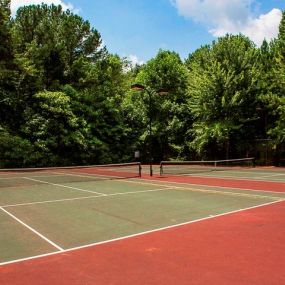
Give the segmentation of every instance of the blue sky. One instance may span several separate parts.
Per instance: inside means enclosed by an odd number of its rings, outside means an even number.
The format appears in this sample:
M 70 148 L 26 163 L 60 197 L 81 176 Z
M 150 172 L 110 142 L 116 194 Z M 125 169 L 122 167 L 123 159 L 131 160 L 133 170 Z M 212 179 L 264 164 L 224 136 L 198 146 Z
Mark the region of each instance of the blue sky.
M 176 51 L 182 59 L 187 58 L 189 54 L 202 45 L 208 44 L 218 37 L 228 33 L 236 34 L 241 32 L 248 35 L 258 46 L 264 38 L 269 39 L 276 37 L 281 17 L 281 13 L 285 8 L 285 0 L 158 0 L 61 0 L 12 0 L 12 11 L 23 5 L 44 3 L 51 4 L 60 4 L 70 9 L 91 23 L 99 32 L 108 50 L 123 57 L 128 57 L 134 62 L 145 62 L 156 55 L 160 48 Z

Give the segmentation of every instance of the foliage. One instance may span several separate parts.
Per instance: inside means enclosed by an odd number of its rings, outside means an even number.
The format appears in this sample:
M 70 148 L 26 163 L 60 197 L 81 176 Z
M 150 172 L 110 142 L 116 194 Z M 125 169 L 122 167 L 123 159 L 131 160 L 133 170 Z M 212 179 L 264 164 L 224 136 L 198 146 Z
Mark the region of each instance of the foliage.
M 76 157 L 80 152 L 84 150 L 86 143 L 82 131 L 79 127 L 78 120 L 71 110 L 70 99 L 67 95 L 61 92 L 52 92 L 47 91 L 34 94 L 35 102 L 32 108 L 27 108 L 24 115 L 25 121 L 21 129 L 24 136 L 30 140 L 38 151 L 45 154 L 46 158 L 44 163 L 45 165 L 62 164 L 70 164 L 72 161 L 72 157 Z
M 160 49 L 156 56 L 141 66 L 132 67 L 125 58 L 110 54 L 103 45 L 100 34 L 89 22 L 59 6 L 42 4 L 26 6 L 19 9 L 14 19 L 10 17 L 10 0 L 0 0 L 0 167 L 114 163 L 132 160 L 135 149 L 141 151 L 143 161 L 149 161 L 150 143 L 153 148 L 154 160 L 169 159 L 205 159 L 243 156 L 253 149 L 255 142 L 270 139 L 276 154 L 285 140 L 285 12 L 283 12 L 278 38 L 270 42 L 265 41 L 259 49 L 244 35 L 227 35 L 194 51 L 184 63 L 176 52 Z M 129 90 L 132 83 L 139 83 L 147 87 L 144 92 Z M 152 121 L 152 137 L 149 136 L 150 117 Z
M 96 60 L 100 53 L 99 48 L 101 44 L 101 39 L 99 34 L 95 29 L 91 28 L 89 22 L 84 20 L 80 17 L 71 13 L 70 11 L 63 11 L 61 6 L 41 4 L 43 5 L 34 5 L 21 7 L 18 11 L 13 26 L 13 33 L 16 51 L 21 56 L 38 70 L 38 74 L 45 89 L 54 90 L 58 89 L 61 84 L 75 82 L 80 78 L 78 72 L 78 65 L 84 61 L 91 62 Z
M 185 96 L 188 78 L 188 72 L 178 54 L 174 52 L 160 50 L 155 58 L 147 62 L 141 69 L 137 75 L 135 81 L 149 87 L 148 91 L 141 94 L 142 99 L 138 98 L 138 94 L 131 93 L 130 96 L 135 96 L 133 110 L 136 115 L 130 115 L 136 118 L 141 122 L 140 127 L 141 130 L 140 139 L 143 144 L 149 142 L 152 138 L 152 143 L 157 154 L 156 159 L 166 158 L 173 155 L 177 157 L 182 155 L 184 139 L 183 135 L 188 127 L 189 114 Z M 148 139 L 148 132 L 149 116 L 151 116 L 153 125 L 153 137 Z M 151 102 L 151 114 L 149 114 L 149 105 Z M 167 92 L 160 94 L 159 90 Z
M 10 0 L 0 0 L 0 62 L 1 66 L 8 63 L 8 60 L 11 60 L 12 54 L 11 36 L 10 27 Z
M 263 102 L 265 103 L 267 107 L 271 112 L 272 116 L 275 116 L 276 118 L 273 125 L 268 131 L 268 135 L 274 139 L 275 145 L 277 145 L 281 144 L 285 142 L 285 97 L 283 96 L 279 96 L 275 94 L 266 94 L 268 95 L 262 97 Z
M 95 149 L 101 153 L 95 162 L 105 161 L 103 162 L 121 161 L 126 160 L 125 155 L 129 159 L 131 151 L 127 146 L 128 142 L 128 130 L 123 115 L 123 111 L 120 107 L 125 93 L 128 88 L 127 77 L 123 70 L 124 64 L 118 56 L 108 55 L 94 64 L 87 66 L 85 78 L 80 83 L 82 87 L 85 86 L 78 94 L 78 98 L 74 102 L 75 113 L 82 116 L 88 123 L 87 127 L 89 139 L 99 146 L 92 146 L 90 150 Z M 94 157 L 94 152 L 90 151 L 89 156 Z M 97 139 L 93 140 L 95 136 Z
M 282 19 L 279 28 L 279 34 L 277 39 L 270 45 L 271 49 L 266 53 L 270 55 L 270 59 L 266 60 L 268 66 L 266 75 L 268 79 L 264 88 L 263 96 L 261 97 L 265 112 L 267 124 L 267 133 L 273 140 L 276 147 L 285 141 L 285 134 L 284 130 L 285 124 L 285 95 L 284 97 L 285 91 L 285 12 L 283 11 L 282 15 Z
M 212 47 L 204 47 L 196 52 L 188 59 L 187 64 L 191 71 L 190 75 L 189 94 L 189 104 L 194 117 L 193 130 L 194 139 L 191 143 L 192 147 L 201 154 L 211 145 L 216 148 L 213 153 L 206 152 L 207 155 L 215 156 L 219 154 L 218 150 L 226 150 L 226 156 L 229 156 L 229 145 L 231 141 L 237 143 L 238 140 L 246 139 L 251 133 L 251 128 L 252 122 L 256 119 L 254 116 L 257 99 L 256 84 L 258 80 L 259 72 L 257 66 L 257 55 L 255 47 L 248 39 L 241 35 L 235 36 L 228 35 L 213 42 Z
M 0 115 L 0 119 L 2 124 L 7 124 L 11 123 L 10 119 L 8 114 L 14 111 L 15 99 L 14 101 L 15 96 L 14 96 L 16 89 L 15 83 L 16 71 L 17 67 L 15 64 L 14 60 L 13 45 L 11 33 L 10 7 L 10 0 L 0 0 L 0 106 L 1 110 Z
M 35 150 L 34 146 L 28 139 L 24 139 L 17 135 L 12 135 L 6 130 L 0 127 L 0 167 L 18 167 L 37 166 L 37 162 L 39 162 L 42 158 L 41 154 Z

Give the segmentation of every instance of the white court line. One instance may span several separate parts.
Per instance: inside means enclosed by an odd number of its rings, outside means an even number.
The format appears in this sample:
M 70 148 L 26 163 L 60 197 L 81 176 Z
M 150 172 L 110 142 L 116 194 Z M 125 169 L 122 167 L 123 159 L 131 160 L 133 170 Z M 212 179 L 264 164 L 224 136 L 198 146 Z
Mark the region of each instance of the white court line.
M 159 185 L 169 187 L 169 184 L 180 184 L 195 186 L 200 186 L 212 188 L 220 188 L 232 190 L 238 189 L 236 190 L 258 191 L 256 192 L 275 193 L 285 193 L 283 192 L 265 190 L 260 190 L 248 188 L 226 187 L 228 186 L 216 186 L 204 184 L 197 184 L 181 182 L 166 181 L 167 184 L 168 182 L 168 185 L 164 185 L 165 182 L 164 182 L 160 180 L 150 180 L 142 178 L 137 178 L 133 177 L 135 178 L 125 179 L 119 180 L 119 182 L 149 185 Z M 83 175 L 79 175 L 82 177 L 90 177 L 94 176 L 95 177 L 100 176 L 105 177 L 107 176 L 96 174 L 95 176 L 92 174 L 87 174 Z M 68 173 L 63 173 L 66 175 L 74 175 L 72 171 Z M 110 177 L 117 178 L 121 178 L 123 177 L 117 176 L 111 176 Z M 150 181 L 155 182 L 157 183 L 145 182 L 140 182 L 142 181 Z M 200 177 L 204 178 L 203 176 L 198 176 L 196 177 Z M 259 180 L 263 182 L 265 181 L 263 180 Z M 242 180 L 244 179 L 239 179 Z
M 219 175 L 215 175 L 215 171 L 214 173 L 205 173 L 203 177 L 209 177 L 222 178 L 222 179 L 226 178 L 230 179 L 232 178 L 236 180 L 242 180 L 261 181 L 265 181 L 266 178 L 269 178 L 279 176 L 284 176 L 285 178 L 285 174 L 272 174 L 260 175 L 256 175 L 259 177 L 246 176 L 242 176 L 236 177 L 236 175 L 226 175 L 226 173 L 235 173 L 232 171 L 225 171 Z M 186 174 L 183 176 L 192 176 L 190 177 L 197 176 L 198 175 L 192 174 Z M 272 180 L 269 182 L 279 182 L 280 180 Z M 284 180 L 281 180 L 281 183 L 283 181 L 284 183 Z M 238 172 L 238 174 L 240 173 L 242 172 Z M 201 177 L 203 176 L 198 176 Z M 179 176 L 178 174 L 177 176 Z M 219 172 L 220 174 L 220 171 Z
M 166 190 L 169 190 L 173 188 L 172 186 L 166 186 L 163 188 L 154 189 L 144 190 L 136 191 L 124 192 L 120 192 L 116 193 L 108 194 L 105 196 L 104 197 L 112 196 L 123 195 L 131 194 L 142 193 L 154 192 Z
M 71 198 L 62 199 L 52 200 L 41 201 L 35 202 L 31 202 L 15 204 L 9 204 L 0 206 L 0 207 L 4 208 L 21 206 L 34 205 L 39 204 L 52 203 L 69 201 L 78 200 L 88 199 L 95 198 L 103 198 L 111 196 L 124 195 L 142 193 L 153 192 L 167 190 L 174 188 L 171 185 L 170 187 L 166 187 L 157 189 L 153 189 L 137 191 L 125 192 L 121 192 L 109 194 L 99 195 L 94 195 L 81 197 Z
M 230 180 L 234 179 L 235 180 L 241 180 L 254 181 L 258 181 L 262 182 L 267 181 L 263 179 L 262 180 L 263 176 L 258 176 L 261 178 L 243 177 L 229 176 L 215 175 L 214 173 L 218 172 L 216 171 L 215 171 L 212 176 L 210 173 L 204 175 L 190 174 L 178 175 L 180 174 L 174 175 L 176 174 L 164 174 L 164 176 L 175 177 L 196 177 L 203 178 L 208 177 L 212 178 L 213 177 L 219 179 L 223 179 Z M 268 182 L 285 183 L 284 181 L 280 181 L 273 180 Z
M 247 188 L 225 187 L 227 186 L 215 186 L 200 184 L 195 184 L 179 182 L 174 182 L 168 181 L 165 183 L 178 184 L 182 184 L 187 185 L 207 187 L 214 188 L 233 189 L 252 191 L 262 192 L 269 193 L 273 193 L 280 194 L 278 193 L 283 193 L 285 192 L 272 191 L 262 190 L 258 190 Z M 160 185 L 165 187 L 169 187 L 169 185 L 162 184 L 166 182 L 159 181 L 154 181 L 158 183 L 145 182 L 141 182 L 138 180 L 149 181 L 153 181 L 155 180 L 149 180 L 141 178 L 133 178 L 137 180 L 134 181 L 130 180 L 120 180 L 120 182 L 138 184 L 150 185 L 154 186 Z M 97 177 L 97 173 L 95 176 L 93 174 L 89 174 L 87 175 L 79 175 L 77 176 L 84 177 L 89 177 L 87 178 L 93 177 Z M 61 186 L 64 187 L 73 188 L 73 187 L 63 185 L 59 184 L 55 184 L 47 182 L 42 181 L 43 183 L 47 183 L 53 185 Z M 74 188 L 75 189 L 88 192 L 104 195 L 103 193 L 90 191 L 77 188 Z M 64 175 L 69 175 L 73 176 L 74 175 L 71 171 L 70 173 L 64 173 Z M 208 190 L 202 189 L 197 188 L 198 190 L 204 191 L 210 191 L 212 190 Z M 224 191 L 214 190 L 215 191 L 225 193 Z M 98 175 L 100 176 L 107 177 L 103 175 L 102 175 Z M 118 176 L 111 176 L 116 178 Z M 60 172 L 56 172 L 54 173 L 58 173 Z M 39 181 L 41 180 L 37 180 L 35 181 Z M 193 189 L 191 188 L 192 189 L 188 189 L 191 190 Z
M 105 177 L 107 181 L 109 177 L 113 178 L 124 178 L 121 176 L 113 176 L 115 175 L 110 176 L 99 174 L 87 174 L 83 175 L 79 174 L 76 172 L 67 172 L 69 173 L 62 172 L 58 172 L 52 171 L 54 172 L 49 172 L 57 175 L 55 176 L 66 176 L 64 175 L 75 176 L 93 178 L 95 177 L 99 179 L 103 179 L 101 180 L 103 181 Z M 240 180 L 259 181 L 264 182 L 264 180 L 262 179 L 246 177 L 227 176 L 219 177 L 210 174 L 202 176 L 201 176 L 194 174 L 183 175 L 190 178 L 192 176 L 204 178 L 205 176 L 208 177 L 214 177 L 224 179 L 230 179 L 234 178 L 236 180 Z M 273 192 L 275 191 L 258 190 L 247 188 L 240 188 L 230 187 L 220 186 L 219 188 L 238 189 L 247 190 L 258 191 L 269 192 Z M 18 176 L 16 177 L 1 177 L 0 180 L 4 179 L 21 178 L 29 178 L 27 177 Z M 274 176 L 280 176 L 285 175 L 285 173 L 283 174 L 275 174 L 263 176 L 264 178 Z M 55 175 L 37 175 L 35 176 L 31 176 L 34 177 L 52 177 Z M 182 184 L 197 185 L 195 184 L 187 183 L 173 182 L 169 181 L 166 183 L 175 183 Z M 122 179 L 123 180 L 120 182 L 135 183 L 137 182 L 125 180 Z M 202 186 L 213 187 L 218 187 L 216 186 L 198 184 Z M 129 179 L 138 179 L 145 180 L 147 179 L 133 177 Z M 271 181 L 273 182 L 282 183 L 282 181 L 277 180 L 279 181 Z M 232 172 L 228 170 L 227 171 L 223 171 L 228 173 Z M 172 176 L 176 176 L 173 174 L 174 175 L 169 174 L 167 175 Z M 255 170 L 250 169 L 249 172 Z M 245 171 L 244 171 L 242 172 L 245 173 L 249 173 Z M 60 185 L 59 183 L 58 186 Z M 279 193 L 281 192 L 276 192 Z
M 279 197 L 262 195 L 250 194 L 238 192 L 230 192 L 218 190 L 213 190 L 197 188 L 193 188 L 185 186 L 186 187 L 178 186 L 169 186 L 170 188 L 175 189 L 187 191 L 198 192 L 203 192 L 211 194 L 217 194 L 235 196 L 239 196 L 253 198 L 257 198 L 268 199 L 266 198 L 272 199 L 285 199 L 285 195 L 284 197 Z M 242 190 L 244 189 L 240 189 L 238 190 Z M 278 192 L 276 193 L 280 193 L 282 192 Z M 273 192 L 268 191 L 271 193 Z
M 2 207 L 0 207 L 1 210 L 14 219 L 25 227 L 27 228 L 34 233 L 43 239 L 56 248 L 60 251 L 64 251 L 64 249 L 59 246 L 37 231 L 31 227 L 15 216 L 6 210 Z
M 251 194 L 236 192 L 227 192 L 219 190 L 210 190 L 206 189 L 196 188 L 187 187 L 189 185 L 196 186 L 201 186 L 213 188 L 221 188 L 231 190 L 238 190 L 255 191 L 268 193 L 281 194 L 285 194 L 285 193 L 281 192 L 272 191 L 258 190 L 251 189 L 235 188 L 231 188 L 223 186 L 215 186 L 205 185 L 195 184 L 191 184 L 176 182 L 167 181 L 168 185 L 162 184 L 165 182 L 157 181 L 158 183 L 143 182 L 127 180 L 123 182 L 130 183 L 149 185 L 158 185 L 176 189 L 186 190 L 195 192 L 195 191 L 199 192 L 203 192 L 217 194 L 231 195 L 236 196 L 255 197 L 262 198 L 283 199 L 283 197 L 279 197 L 260 195 Z M 187 185 L 187 186 L 181 187 L 183 186 L 171 186 L 168 184 L 172 184 Z M 155 181 L 153 180 L 149 180 L 140 178 L 140 180 L 147 181 Z
M 197 185 L 206 187 L 215 188 L 232 189 L 253 191 L 273 193 L 284 193 L 282 192 L 273 191 L 265 190 L 259 190 L 247 188 L 228 187 L 226 186 L 215 186 L 203 184 L 197 184 L 181 182 L 166 181 L 166 183 L 177 184 L 186 184 L 188 185 L 197 186 Z M 138 184 L 153 185 L 162 185 L 167 187 L 170 185 L 164 185 L 165 182 L 162 181 L 150 180 L 142 178 L 137 178 L 133 178 L 120 180 L 119 182 L 130 183 Z M 96 177 L 101 176 L 103 180 L 105 176 L 107 179 L 108 177 L 119 178 L 123 178 L 119 176 L 108 176 L 97 174 L 96 175 L 92 174 L 85 174 L 83 175 L 79 175 L 77 176 L 84 177 Z M 69 176 L 77 175 L 77 173 L 71 172 L 67 173 L 64 173 L 64 175 L 71 175 Z M 140 180 L 158 182 L 156 183 L 150 183 L 140 182 Z M 252 179 L 247 179 L 250 181 L 259 181 L 264 182 L 264 180 Z M 204 178 L 206 176 L 199 176 L 193 175 L 196 177 Z M 231 180 L 231 177 L 225 178 L 224 177 L 220 179 L 226 179 Z M 238 179 L 235 180 L 246 180 L 242 178 Z M 60 173 L 58 172 L 54 172 L 55 174 Z M 171 176 L 176 176 L 174 175 L 168 175 Z
M 150 185 L 155 186 L 159 185 L 162 186 L 169 187 L 169 185 L 167 185 L 161 184 L 165 182 L 157 181 L 159 183 L 151 183 L 155 181 L 153 180 L 149 180 L 140 178 L 136 178 L 122 179 L 122 177 L 118 176 L 108 176 L 97 174 L 81 174 L 78 176 L 82 177 L 91 178 L 98 178 L 102 177 L 102 181 L 105 181 L 104 178 L 108 178 L 106 180 L 108 181 L 110 177 L 115 178 L 119 178 L 119 179 L 114 181 L 119 182 L 136 184 Z M 64 173 L 64 175 L 68 175 L 73 176 L 78 174 L 71 172 L 67 173 Z M 142 182 L 139 180 L 148 181 L 150 182 Z M 55 173 L 57 173 L 56 171 Z M 131 179 L 133 180 L 130 180 Z
M 31 175 L 32 178 L 48 178 L 62 176 L 64 175 L 60 174 L 55 173 L 57 174 L 47 175 Z M 6 177 L 1 177 L 0 175 L 0 180 L 7 180 L 11 179 L 9 180 L 16 179 L 21 179 L 26 178 L 22 176 Z
M 216 194 L 234 196 L 244 197 L 255 198 L 268 199 L 272 199 L 276 200 L 277 199 L 281 200 L 285 199 L 285 197 L 280 197 L 261 195 L 257 195 L 244 193 L 234 192 L 228 192 L 216 190 L 212 190 L 195 188 L 186 187 L 172 186 L 172 188 L 180 190 L 196 192 L 200 192 L 212 194 Z
M 217 173 L 226 173 L 243 174 L 257 174 L 257 175 L 261 174 L 268 175 L 272 173 L 277 173 L 274 171 L 267 171 L 261 170 L 254 168 L 250 168 L 246 170 L 230 169 L 215 169 L 212 171 L 210 172 Z M 280 174 L 282 175 L 281 172 Z
M 107 180 L 109 180 L 113 178 L 116 179 L 123 180 L 121 181 L 128 179 L 141 179 L 137 177 L 139 176 L 138 175 L 133 177 L 129 177 L 119 176 L 111 175 L 95 174 L 87 174 L 87 173 L 83 175 L 84 174 L 78 174 L 78 172 L 74 172 L 70 171 L 68 173 L 66 172 L 54 172 L 52 173 L 58 174 L 60 173 L 64 175 L 74 176 L 87 177 L 91 177 L 95 178 L 102 179 L 102 181 Z
M 180 188 L 184 190 L 209 193 L 235 196 L 240 196 L 256 198 L 260 198 L 265 199 L 263 198 L 276 199 L 282 199 L 282 197 L 277 197 L 271 196 L 271 197 L 259 195 L 249 194 L 243 193 L 227 192 L 216 190 L 211 190 L 198 188 L 194 188 L 177 186 L 170 186 L 175 189 L 179 189 Z M 134 181 L 128 180 L 124 180 L 123 182 L 139 184 L 156 185 L 154 186 L 160 185 L 164 187 L 170 187 L 169 185 L 165 185 L 156 183 Z M 77 175 L 80 177 L 92 177 L 93 175 L 91 174 L 89 175 Z M 253 190 L 251 189 L 245 189 L 237 188 L 235 189 L 244 190 Z M 102 195 L 106 196 L 110 196 L 107 194 L 102 194 Z M 271 191 L 268 191 L 270 193 L 275 193 L 275 192 Z M 225 188 L 230 189 L 232 188 L 226 187 L 222 187 Z M 65 175 L 74 175 L 72 174 L 68 174 L 68 173 Z M 137 193 L 139 191 L 137 191 L 133 193 Z M 263 192 L 267 192 L 267 191 L 261 191 Z M 94 192 L 92 193 L 96 193 L 98 192 Z M 123 193 L 127 193 L 129 192 L 125 192 Z M 281 192 L 277 192 L 276 193 L 280 193 Z M 112 194 L 113 196 L 116 194 Z M 175 183 L 177 182 L 172 182 Z M 205 185 L 200 185 L 203 186 Z
M 270 177 L 268 178 L 272 177 L 281 176 L 285 176 L 285 173 L 280 173 L 276 174 L 267 174 L 260 177 L 265 178 Z
M 40 180 L 27 177 L 23 177 L 23 178 L 34 181 L 47 184 L 55 186 L 63 187 L 76 190 L 86 192 L 92 193 L 94 194 L 105 195 L 105 194 L 98 192 L 87 190 L 85 190 L 80 188 L 68 186 L 61 184 L 53 183 Z
M 73 198 L 59 199 L 53 200 L 49 200 L 41 201 L 31 202 L 23 203 L 13 204 L 1 205 L 0 207 L 4 208 L 13 207 L 24 206 L 40 204 L 51 203 L 62 202 L 67 201 L 80 200 L 92 198 L 99 197 L 105 197 L 102 195 L 93 195 L 95 196 L 90 195 L 92 196 L 88 196 Z
M 262 190 L 247 188 L 230 187 L 226 186 L 218 186 L 203 184 L 198 184 L 183 182 L 165 181 L 169 184 L 173 184 L 195 186 L 195 187 L 199 186 L 213 188 L 219 188 L 231 190 L 240 190 L 261 192 L 268 193 L 285 194 L 285 192 L 274 191 L 266 190 Z M 140 180 L 146 181 L 150 181 L 159 182 L 156 184 L 151 182 L 150 185 L 164 185 L 161 183 L 166 183 L 161 180 L 150 180 L 142 178 L 140 178 Z M 131 183 L 136 183 L 149 184 L 149 183 L 140 182 L 132 181 L 129 180 L 124 182 Z M 264 182 L 263 180 L 260 181 Z M 203 178 L 205 177 L 200 177 Z M 251 181 L 253 180 L 248 180 Z
M 57 175 L 55 176 L 70 176 L 83 177 L 87 177 L 91 179 L 93 178 L 102 179 L 103 182 L 104 178 L 108 178 L 108 176 L 98 175 L 99 176 L 92 174 L 88 174 L 84 175 L 73 172 L 63 173 L 65 172 L 50 172 Z M 112 177 L 114 176 L 109 176 Z M 87 180 L 86 182 L 88 182 Z
M 225 187 L 227 186 L 215 186 L 203 184 L 195 184 L 191 183 L 179 182 L 167 181 L 168 185 L 162 184 L 166 182 L 151 180 L 140 178 L 140 180 L 147 181 L 153 181 L 158 183 L 143 182 L 127 180 L 123 182 L 130 183 L 148 185 L 157 185 L 169 187 L 172 187 L 171 184 L 177 185 L 185 185 L 187 186 L 182 187 L 178 186 L 174 186 L 175 189 L 175 187 L 186 188 L 193 191 L 196 190 L 216 192 L 227 193 L 232 193 L 249 195 L 254 196 L 263 196 L 261 195 L 250 194 L 233 192 L 228 192 L 216 190 L 210 190 L 198 188 L 192 188 L 187 185 L 197 187 L 202 186 L 202 187 L 215 188 L 213 189 L 220 188 L 230 190 L 253 191 L 262 193 L 262 192 L 266 193 L 275 194 L 285 194 L 285 192 L 272 191 L 264 190 L 258 190 L 247 188 Z M 267 197 L 273 197 L 275 196 L 264 196 Z M 274 197 L 276 198 L 281 198 L 283 197 Z
M 108 194 L 100 195 L 94 195 L 81 197 L 50 200 L 31 202 L 14 204 L 0 205 L 0 207 L 6 208 L 11 207 L 25 206 L 32 205 L 40 204 L 53 203 L 69 201 L 89 199 L 96 198 L 102 198 L 112 196 L 135 194 L 153 192 L 176 189 L 179 190 L 184 191 L 199 192 L 213 194 L 217 194 L 233 196 L 237 196 L 253 198 L 268 199 L 280 200 L 285 199 L 285 197 L 268 196 L 262 195 L 256 195 L 244 193 L 232 192 L 227 192 L 215 190 L 211 190 L 196 188 L 177 186 L 161 185 L 165 188 L 151 189 L 136 191 L 134 191 L 120 192 Z M 156 186 L 160 185 L 161 184 L 151 184 Z M 146 184 L 150 184 L 151 183 L 144 183 Z
M 244 211 L 267 206 L 278 203 L 283 202 L 281 201 L 273 201 L 275 202 L 271 202 L 255 206 L 244 208 L 215 215 L 211 215 L 207 217 L 202 218 L 181 223 L 175 224 L 169 226 L 158 228 L 151 230 L 145 231 L 138 233 L 126 236 L 124 236 L 108 240 L 93 243 L 67 249 L 64 250 L 60 252 L 55 252 L 39 255 L 29 257 L 10 261 L 0 263 L 0 266 L 26 261 L 40 258 L 58 254 L 82 249 L 86 248 L 98 246 L 104 244 L 112 243 L 118 241 L 124 240 L 149 234 L 174 228 L 180 227 L 207 220 L 225 216 L 228 215 L 238 213 Z
M 239 190 L 252 191 L 262 192 L 269 193 L 275 193 L 279 194 L 280 193 L 285 193 L 283 192 L 264 190 L 259 190 L 247 188 L 228 187 L 224 186 L 215 186 L 203 184 L 198 184 L 178 182 L 167 181 L 166 183 L 173 184 L 181 184 L 193 186 L 199 186 L 213 188 L 221 188 L 231 190 L 235 190 L 235 189 Z M 119 182 L 149 185 L 159 185 L 167 187 L 169 187 L 169 185 L 165 185 L 163 181 L 150 180 L 142 178 L 132 178 L 133 180 L 128 179 L 124 180 L 125 179 L 120 180 Z M 80 177 L 93 177 L 91 176 L 98 177 L 91 174 L 86 174 L 84 175 L 80 175 Z M 72 171 L 68 173 L 64 173 L 67 175 L 74 175 Z M 144 181 L 152 181 L 157 183 L 145 182 L 141 182 L 141 180 Z M 122 178 L 117 176 L 112 176 L 112 177 L 117 178 Z M 97 175 L 101 176 L 105 177 L 107 176 L 102 175 Z M 196 176 L 199 177 L 203 177 L 201 176 Z M 263 183 L 263 180 L 259 180 L 262 181 Z M 205 189 L 200 189 L 203 190 Z M 219 190 L 214 190 L 217 191 Z

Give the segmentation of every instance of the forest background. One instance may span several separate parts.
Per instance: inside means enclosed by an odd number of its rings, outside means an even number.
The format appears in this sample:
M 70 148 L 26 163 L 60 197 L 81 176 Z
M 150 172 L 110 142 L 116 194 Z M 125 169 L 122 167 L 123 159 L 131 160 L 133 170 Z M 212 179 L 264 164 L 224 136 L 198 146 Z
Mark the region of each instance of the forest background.
M 285 161 L 285 11 L 283 11 L 277 38 L 258 47 L 244 35 L 227 35 L 190 53 L 187 59 L 182 60 L 175 51 L 159 50 L 156 56 L 142 65 L 132 66 L 128 60 L 108 52 L 98 31 L 87 21 L 60 6 L 34 5 L 19 8 L 15 17 L 11 17 L 10 0 L 0 0 L 0 167 L 23 167 L 98 164 L 134 161 L 134 151 L 140 150 L 142 163 L 149 161 L 149 149 L 152 144 L 154 161 L 167 160 L 192 160 L 227 159 L 254 156 L 259 164 L 272 164 L 281 165 Z M 148 92 L 138 92 L 130 89 L 135 82 L 148 87 Z M 152 136 L 149 135 L 149 121 L 152 117 Z M 159 95 L 156 90 L 167 90 L 167 94 Z

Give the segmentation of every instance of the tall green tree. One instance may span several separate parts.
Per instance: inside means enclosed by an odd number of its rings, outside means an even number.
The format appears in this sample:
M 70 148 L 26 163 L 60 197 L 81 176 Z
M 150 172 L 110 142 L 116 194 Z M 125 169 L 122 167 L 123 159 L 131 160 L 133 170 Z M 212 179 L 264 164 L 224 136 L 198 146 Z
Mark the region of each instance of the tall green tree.
M 37 69 L 43 88 L 50 90 L 57 90 L 61 84 L 75 83 L 80 80 L 80 67 L 83 67 L 85 62 L 94 62 L 99 56 L 102 51 L 100 50 L 101 38 L 97 30 L 91 27 L 89 22 L 76 15 L 72 14 L 69 10 L 65 11 L 60 6 L 41 4 L 43 5 L 34 5 L 22 7 L 17 11 L 13 27 L 15 45 L 17 53 Z
M 285 69 L 285 11 L 283 11 L 281 21 L 279 27 L 279 31 L 278 38 L 272 44 L 272 54 L 270 66 L 271 67 L 269 75 L 270 75 L 270 82 L 267 87 L 267 93 L 262 96 L 262 101 L 268 114 L 267 117 L 268 126 L 267 129 L 267 133 L 273 141 L 275 148 L 277 148 L 285 142 L 285 131 L 284 133 L 285 125 Z
M 86 148 L 86 142 L 84 134 L 83 121 L 80 125 L 78 118 L 74 114 L 71 108 L 71 101 L 69 96 L 62 92 L 54 92 L 46 91 L 35 94 L 34 98 L 35 100 L 33 106 L 26 109 L 24 115 L 25 121 L 21 129 L 24 136 L 34 145 L 36 150 L 43 154 L 40 161 L 34 162 L 38 165 L 67 165 L 75 163 L 79 159 L 80 155 Z
M 72 98 L 73 110 L 78 117 L 82 118 L 88 123 L 86 127 L 88 131 L 87 135 L 89 146 L 85 153 L 87 161 L 95 163 L 103 163 L 118 162 L 131 159 L 132 151 L 130 144 L 129 146 L 128 127 L 121 105 L 126 92 L 129 88 L 128 82 L 128 77 L 124 69 L 124 62 L 118 56 L 109 54 L 103 58 L 98 60 L 93 64 L 89 64 L 85 66 L 85 72 L 86 76 L 81 80 L 79 91 L 71 93 Z
M 12 48 L 11 36 L 10 9 L 10 0 L 1 0 L 0 3 L 0 65 L 1 69 L 2 68 L 9 64 L 12 60 L 13 59 Z
M 11 100 L 15 92 L 15 86 L 14 82 L 15 72 L 14 70 L 15 66 L 14 62 L 13 45 L 11 34 L 10 6 L 10 0 L 1 0 L 0 3 L 0 105 L 1 109 L 0 116 L 0 124 L 6 123 L 10 118 L 10 114 L 13 109 Z
M 129 101 L 133 102 L 133 111 L 128 115 L 138 120 L 137 126 L 140 128 L 141 135 L 140 136 L 141 146 L 146 152 L 151 139 L 155 152 L 155 160 L 172 157 L 182 157 L 185 153 L 185 140 L 184 134 L 189 126 L 188 124 L 191 119 L 189 109 L 186 103 L 186 93 L 188 78 L 188 72 L 182 61 L 177 53 L 169 51 L 160 50 L 156 56 L 145 64 L 140 70 L 135 79 L 135 83 L 140 83 L 147 87 L 152 94 L 151 99 L 152 111 L 149 115 L 149 97 L 147 92 L 143 92 L 141 96 L 132 92 L 129 95 Z M 153 123 L 152 129 L 153 133 L 153 138 L 148 137 L 149 132 L 148 128 L 149 120 L 149 116 L 151 116 Z M 168 94 L 159 95 L 158 90 L 165 90 Z
M 276 40 L 268 43 L 265 39 L 263 43 L 258 50 L 258 59 L 259 79 L 257 84 L 258 94 L 258 101 L 256 107 L 257 116 L 260 120 L 257 120 L 256 131 L 256 139 L 267 139 L 269 136 L 268 130 L 272 128 L 272 123 L 275 121 L 276 117 L 270 109 L 268 98 L 270 98 L 276 91 L 275 72 L 274 70 L 275 68 L 273 63 L 275 60 L 277 44 Z
M 238 154 L 237 147 L 242 144 L 241 142 L 252 138 L 253 134 L 252 122 L 256 121 L 255 112 L 257 97 L 256 83 L 258 79 L 257 56 L 256 48 L 249 39 L 241 35 L 236 36 L 228 35 L 217 40 L 210 46 L 202 48 L 189 57 L 187 64 L 190 71 L 189 98 L 189 102 L 194 118 L 193 131 L 194 139 L 191 145 L 197 152 L 208 157 L 227 157 Z M 229 152 L 231 147 L 232 153 Z

